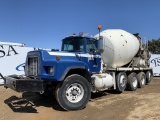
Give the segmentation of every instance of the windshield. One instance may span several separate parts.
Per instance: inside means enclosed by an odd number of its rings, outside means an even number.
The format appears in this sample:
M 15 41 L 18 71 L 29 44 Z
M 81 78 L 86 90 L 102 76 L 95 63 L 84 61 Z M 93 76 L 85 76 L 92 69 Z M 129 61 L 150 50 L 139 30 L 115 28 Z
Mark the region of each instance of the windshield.
M 83 38 L 67 38 L 69 39 L 64 39 L 62 43 L 62 51 L 75 52 L 82 52 L 84 47 L 84 42 Z

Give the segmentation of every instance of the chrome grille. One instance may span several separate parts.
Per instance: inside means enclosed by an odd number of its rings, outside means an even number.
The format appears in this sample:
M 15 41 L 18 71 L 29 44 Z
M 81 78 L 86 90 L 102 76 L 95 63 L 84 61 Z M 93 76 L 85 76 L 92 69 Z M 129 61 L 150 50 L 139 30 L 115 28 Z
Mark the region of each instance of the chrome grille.
M 33 76 L 37 76 L 38 74 L 38 57 L 29 57 L 28 60 L 28 75 Z

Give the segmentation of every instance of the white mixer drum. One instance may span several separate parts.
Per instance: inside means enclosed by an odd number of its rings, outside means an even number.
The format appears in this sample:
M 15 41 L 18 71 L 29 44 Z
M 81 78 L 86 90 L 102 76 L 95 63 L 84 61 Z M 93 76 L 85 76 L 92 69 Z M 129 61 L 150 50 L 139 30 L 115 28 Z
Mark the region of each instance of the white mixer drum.
M 132 34 L 120 29 L 107 29 L 109 30 L 105 30 L 100 33 L 100 36 L 103 36 L 103 42 L 101 42 L 101 45 L 104 50 L 105 51 L 101 54 L 102 56 L 103 63 L 107 64 L 108 67 L 114 68 L 121 67 L 129 63 L 132 59 L 137 53 L 139 49 L 140 43 L 138 39 L 133 35 Z M 98 33 L 95 37 L 95 38 L 99 38 L 99 34 Z

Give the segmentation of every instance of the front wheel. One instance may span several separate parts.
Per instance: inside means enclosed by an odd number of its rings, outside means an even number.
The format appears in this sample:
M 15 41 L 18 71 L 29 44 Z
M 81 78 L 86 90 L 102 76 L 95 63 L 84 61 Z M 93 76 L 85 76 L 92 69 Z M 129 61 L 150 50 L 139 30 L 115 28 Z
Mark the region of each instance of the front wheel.
M 79 110 L 84 108 L 88 102 L 90 98 L 91 94 L 91 88 L 89 82 L 83 77 L 79 75 L 73 74 L 75 75 L 72 75 L 66 78 L 62 84 L 63 85 L 58 85 L 57 89 L 56 90 L 56 97 L 57 101 L 63 109 L 68 110 Z

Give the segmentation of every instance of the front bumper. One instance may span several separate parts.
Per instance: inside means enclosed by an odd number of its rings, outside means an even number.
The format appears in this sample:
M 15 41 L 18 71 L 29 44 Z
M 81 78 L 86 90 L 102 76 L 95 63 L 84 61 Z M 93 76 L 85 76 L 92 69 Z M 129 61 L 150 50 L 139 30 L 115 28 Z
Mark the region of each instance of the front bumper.
M 3 77 L 5 78 L 4 82 L 4 86 L 5 88 L 9 88 L 15 91 L 20 92 L 44 92 L 44 85 L 42 80 L 34 79 L 27 79 L 23 78 L 19 79 L 12 77 Z

